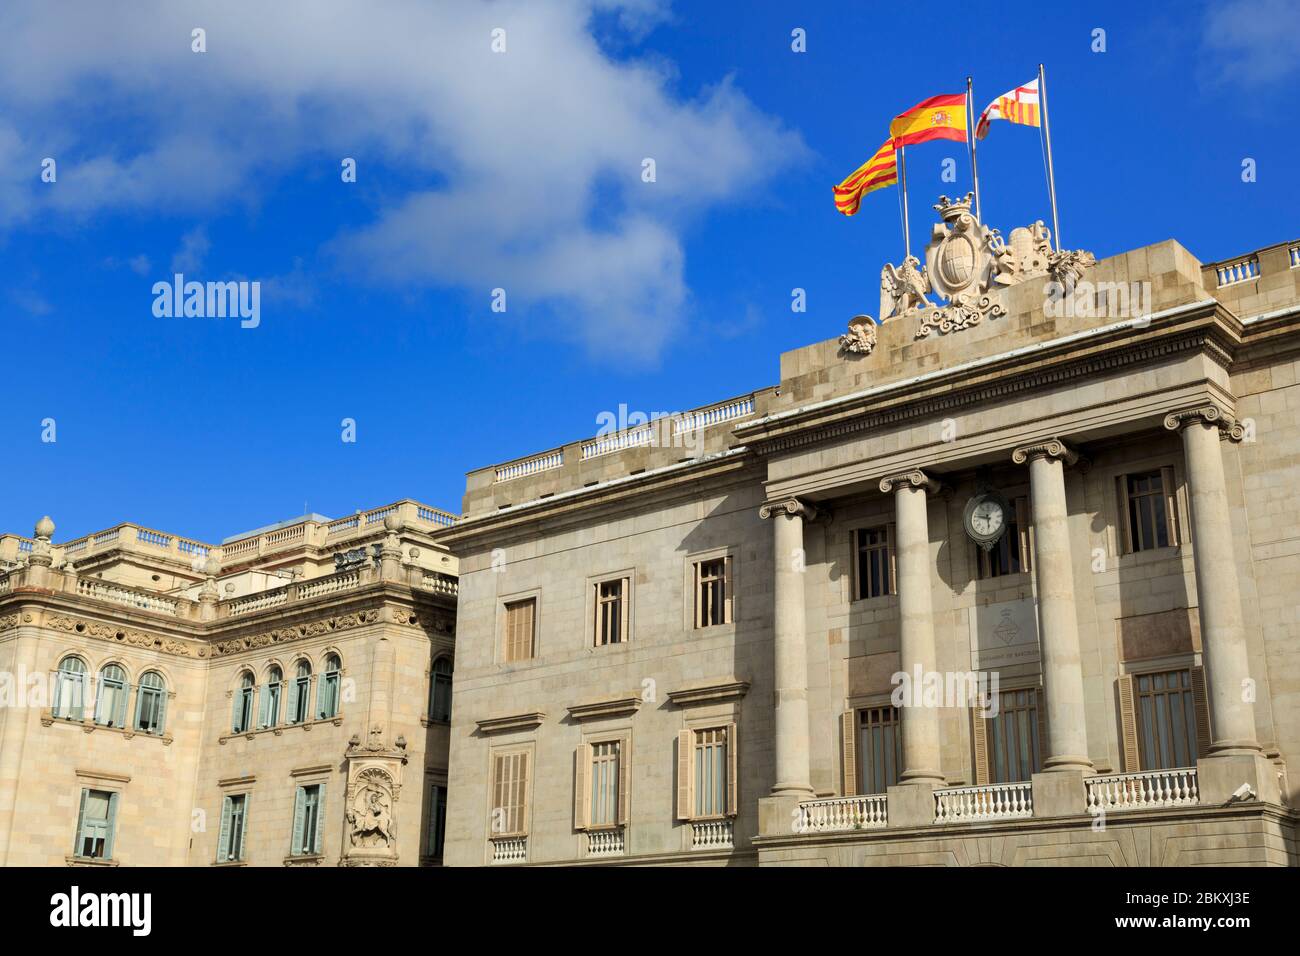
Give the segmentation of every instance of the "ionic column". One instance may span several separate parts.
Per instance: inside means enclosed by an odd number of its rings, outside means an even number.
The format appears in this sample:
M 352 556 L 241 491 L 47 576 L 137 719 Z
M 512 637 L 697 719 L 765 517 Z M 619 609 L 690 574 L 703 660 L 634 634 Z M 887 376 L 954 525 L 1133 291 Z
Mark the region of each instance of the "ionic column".
M 918 670 L 923 678 L 937 669 L 931 594 L 931 561 L 926 497 L 939 491 L 940 484 L 919 469 L 881 479 L 880 490 L 895 495 L 897 588 L 900 612 L 900 668 L 914 683 Z M 923 706 L 920 686 L 914 686 L 912 698 L 900 711 L 904 766 L 899 782 L 943 786 L 944 779 L 941 772 L 939 717 L 937 708 Z
M 1179 431 L 1183 442 L 1190 499 L 1195 573 L 1202 644 L 1211 710 L 1213 737 L 1210 749 L 1212 755 L 1259 753 L 1252 703 L 1244 699 L 1244 686 L 1250 675 L 1220 442 L 1221 431 L 1229 438 L 1240 441 L 1243 429 L 1213 404 L 1172 413 L 1165 418 L 1165 428 Z
M 1031 509 L 1035 548 L 1033 571 L 1036 580 L 1044 694 L 1047 719 L 1047 756 L 1044 762 L 1044 771 L 1093 771 L 1087 748 L 1084 690 L 1074 588 L 1072 552 L 1068 530 L 1068 517 L 1064 481 L 1064 464 L 1073 464 L 1078 456 L 1057 438 L 1014 449 L 1012 457 L 1015 464 L 1029 463 Z
M 816 514 L 811 507 L 795 499 L 761 505 L 760 518 L 773 520 L 774 542 L 774 676 L 775 698 L 775 761 L 776 781 L 771 795 L 804 798 L 812 795 L 809 747 L 809 724 L 804 575 L 804 522 Z

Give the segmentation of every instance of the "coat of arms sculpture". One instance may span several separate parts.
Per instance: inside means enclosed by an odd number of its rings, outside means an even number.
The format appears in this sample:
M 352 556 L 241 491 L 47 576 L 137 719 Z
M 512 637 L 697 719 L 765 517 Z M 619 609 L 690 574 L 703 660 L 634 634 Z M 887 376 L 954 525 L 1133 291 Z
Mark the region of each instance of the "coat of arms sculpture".
M 1080 250 L 1053 252 L 1050 232 L 1042 221 L 1012 230 L 1009 239 L 979 222 L 971 211 L 973 194 L 954 200 L 942 195 L 934 208 L 942 220 L 934 225 L 923 265 L 917 257 L 908 255 L 900 266 L 885 264 L 881 274 L 880 322 L 893 318 L 915 316 L 918 320 L 915 338 L 923 338 L 935 331 L 942 335 L 969 328 L 988 318 L 1005 316 L 1005 308 L 998 299 L 999 290 L 1042 275 L 1064 284 L 1076 282 L 1084 270 L 1096 263 L 1092 253 Z M 857 316 L 850 322 L 848 332 L 839 338 L 842 352 L 869 355 L 875 343 L 874 329 L 867 329 L 862 320 L 870 317 Z M 931 292 L 946 301 L 938 306 L 927 298 Z

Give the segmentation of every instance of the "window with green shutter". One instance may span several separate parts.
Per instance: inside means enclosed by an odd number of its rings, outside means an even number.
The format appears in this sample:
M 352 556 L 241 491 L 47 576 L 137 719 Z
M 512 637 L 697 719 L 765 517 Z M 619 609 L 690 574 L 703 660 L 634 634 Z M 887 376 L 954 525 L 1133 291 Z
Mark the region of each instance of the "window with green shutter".
M 137 693 L 137 703 L 134 724 L 136 730 L 145 734 L 160 735 L 164 732 L 165 720 L 165 710 L 167 694 L 165 681 L 161 675 L 156 672 L 151 671 L 142 675 Z
M 426 845 L 425 853 L 429 857 L 441 859 L 443 853 L 446 825 L 446 802 L 447 788 L 443 786 L 430 786 L 429 791 L 429 798 L 427 812 Z
M 112 859 L 118 793 L 113 792 L 90 789 L 82 789 L 74 856 L 86 859 Z
M 325 784 L 315 784 L 296 788 L 291 856 L 318 855 L 322 852 L 323 829 L 321 823 L 321 812 L 324 802 Z
M 240 686 L 234 696 L 234 707 L 232 717 L 232 733 L 242 733 L 251 729 L 253 713 L 253 701 L 255 693 L 255 680 L 253 674 L 246 672 L 241 677 Z
M 247 826 L 248 794 L 234 794 L 224 797 L 218 843 L 217 863 L 243 861 L 244 849 Z
M 106 665 L 100 672 L 95 707 L 94 719 L 97 724 L 120 728 L 124 727 L 126 722 L 127 701 L 129 694 L 125 670 L 117 664 Z
M 330 719 L 338 715 L 341 672 L 341 661 L 337 655 L 331 654 L 325 660 L 325 670 L 318 691 L 318 704 L 317 713 L 318 719 Z
M 431 721 L 446 722 L 450 720 L 452 695 L 452 663 L 450 657 L 442 656 L 433 663 L 432 672 L 430 712 L 429 716 Z
M 58 666 L 52 712 L 55 718 L 79 721 L 83 720 L 87 672 L 87 664 L 78 657 L 70 656 L 62 661 Z
M 312 672 L 311 665 L 307 660 L 298 661 L 296 675 L 289 688 L 287 721 L 291 724 L 298 724 L 306 722 L 309 716 L 311 677 Z

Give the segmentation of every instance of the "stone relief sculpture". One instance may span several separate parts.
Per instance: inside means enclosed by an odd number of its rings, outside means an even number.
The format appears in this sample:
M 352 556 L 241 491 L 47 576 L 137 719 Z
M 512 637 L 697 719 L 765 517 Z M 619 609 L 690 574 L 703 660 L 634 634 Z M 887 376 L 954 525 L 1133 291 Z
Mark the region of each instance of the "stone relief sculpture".
M 391 847 L 395 841 L 392 832 L 392 801 L 391 790 L 387 785 L 387 775 L 380 771 L 372 769 L 364 772 L 357 783 L 357 789 L 346 816 L 350 829 L 350 846 L 364 848 Z
M 957 199 L 941 196 L 934 207 L 941 220 L 933 226 L 923 265 L 917 257 L 908 255 L 900 266 L 886 264 L 882 270 L 880 320 L 916 315 L 919 321 L 914 337 L 923 338 L 935 331 L 942 335 L 968 328 L 988 319 L 1006 315 L 997 295 L 998 291 L 1036 277 L 1046 277 L 1071 287 L 1096 260 L 1091 253 L 1080 250 L 1052 251 L 1051 233 L 1041 220 L 1013 230 L 1008 238 L 980 223 L 971 211 L 973 193 Z M 839 340 L 842 354 L 870 354 L 875 345 L 875 329 L 862 323 L 863 316 L 856 316 Z M 945 301 L 937 306 L 926 297 L 933 292 Z

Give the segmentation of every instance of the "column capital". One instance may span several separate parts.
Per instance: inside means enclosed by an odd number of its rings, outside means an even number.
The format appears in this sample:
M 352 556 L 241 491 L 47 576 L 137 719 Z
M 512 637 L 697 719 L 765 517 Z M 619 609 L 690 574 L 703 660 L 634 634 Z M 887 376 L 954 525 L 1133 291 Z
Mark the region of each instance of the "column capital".
M 1017 447 L 1012 451 L 1012 459 L 1015 464 L 1023 464 L 1038 458 L 1047 458 L 1060 459 L 1066 465 L 1074 465 L 1079 459 L 1078 453 L 1069 447 L 1065 442 L 1058 438 L 1050 438 L 1039 442 Z
M 774 515 L 786 514 L 800 517 L 807 521 L 813 521 L 818 515 L 818 509 L 814 505 L 794 497 L 768 502 L 760 506 L 759 513 L 760 518 L 765 520 Z
M 888 476 L 881 479 L 879 485 L 881 491 L 888 494 L 907 486 L 922 488 L 931 496 L 938 494 L 942 489 L 942 483 L 928 475 L 920 468 L 909 471 Z
M 1215 427 L 1219 430 L 1221 438 L 1239 442 L 1244 438 L 1245 430 L 1233 417 L 1216 404 L 1208 403 L 1203 405 L 1172 412 L 1165 416 L 1164 427 L 1169 430 L 1180 432 L 1189 425 L 1202 424 Z

